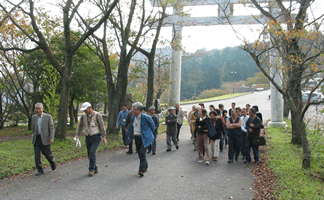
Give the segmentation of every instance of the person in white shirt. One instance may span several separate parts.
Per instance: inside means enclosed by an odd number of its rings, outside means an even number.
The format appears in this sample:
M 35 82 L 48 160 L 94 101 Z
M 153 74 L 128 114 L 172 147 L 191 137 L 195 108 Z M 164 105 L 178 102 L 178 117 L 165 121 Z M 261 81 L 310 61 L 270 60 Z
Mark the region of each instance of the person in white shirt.
M 243 133 L 242 136 L 242 140 L 241 151 L 243 154 L 243 159 L 245 159 L 245 157 L 244 153 L 246 148 L 247 136 L 246 122 L 248 121 L 249 117 L 249 115 L 247 115 L 247 109 L 245 108 L 243 108 L 241 114 L 243 115 L 241 116 L 242 122 L 242 127 L 241 125 L 242 133 Z

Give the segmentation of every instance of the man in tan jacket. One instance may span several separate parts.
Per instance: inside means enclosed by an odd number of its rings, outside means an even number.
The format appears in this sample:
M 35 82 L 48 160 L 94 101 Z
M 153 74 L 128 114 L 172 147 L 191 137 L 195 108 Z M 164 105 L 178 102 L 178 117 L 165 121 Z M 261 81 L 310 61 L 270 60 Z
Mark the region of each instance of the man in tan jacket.
M 54 139 L 54 125 L 53 121 L 52 116 L 48 114 L 43 112 L 44 108 L 42 103 L 36 103 L 35 108 L 36 116 L 35 114 L 32 118 L 32 142 L 34 146 L 35 159 L 36 167 L 38 171 L 35 175 L 38 176 L 44 173 L 43 171 L 41 159 L 41 151 L 43 154 L 49 162 L 53 171 L 54 170 L 56 169 L 56 162 L 52 154 L 51 145 L 53 143 Z

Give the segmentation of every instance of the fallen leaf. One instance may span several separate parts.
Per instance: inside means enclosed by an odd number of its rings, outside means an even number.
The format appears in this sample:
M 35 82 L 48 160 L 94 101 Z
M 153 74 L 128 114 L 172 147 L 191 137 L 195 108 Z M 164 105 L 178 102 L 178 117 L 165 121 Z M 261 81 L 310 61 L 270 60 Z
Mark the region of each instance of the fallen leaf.
M 1 184 L 0 184 L 1 187 L 3 185 Z
M 108 167 L 108 165 L 105 165 L 105 167 Z
M 244 190 L 244 188 L 241 189 Z
M 183 177 L 185 176 L 180 176 Z
M 230 196 L 229 199 L 233 199 L 234 198 Z
M 228 180 L 230 180 L 229 178 Z

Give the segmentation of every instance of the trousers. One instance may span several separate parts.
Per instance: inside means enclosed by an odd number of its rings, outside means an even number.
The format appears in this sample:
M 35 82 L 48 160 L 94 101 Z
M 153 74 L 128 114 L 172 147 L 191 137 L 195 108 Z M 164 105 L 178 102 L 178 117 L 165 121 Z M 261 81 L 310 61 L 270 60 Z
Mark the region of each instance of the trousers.
M 204 156 L 204 150 L 206 154 L 206 161 L 209 161 L 210 160 L 209 145 L 209 139 L 208 134 L 197 134 L 198 144 L 198 150 L 199 160 L 203 160 Z
M 228 142 L 229 146 L 228 151 L 228 156 L 229 160 L 233 160 L 233 155 L 235 151 L 235 157 L 238 157 L 241 149 L 241 145 L 240 138 L 238 137 L 228 136 Z
M 142 141 L 142 138 L 139 136 L 135 136 L 135 140 L 136 148 L 140 161 L 139 170 L 141 171 L 145 171 L 148 167 L 148 163 L 146 158 L 146 154 L 147 148 L 144 148 Z
M 172 141 L 176 147 L 177 145 L 178 147 L 177 138 L 176 140 L 176 135 L 174 134 L 166 134 L 167 145 L 167 149 L 171 149 L 171 139 L 172 137 Z
M 86 136 L 86 142 L 87 150 L 89 161 L 89 171 L 92 171 L 97 170 L 96 159 L 96 153 L 100 143 L 101 139 L 101 134 L 97 134 L 97 135 L 90 136 Z
M 42 164 L 41 159 L 41 153 L 44 155 L 51 165 L 53 165 L 55 164 L 55 160 L 52 154 L 51 145 L 43 145 L 40 135 L 37 135 L 36 140 L 34 146 L 35 161 L 37 170 L 40 172 L 43 172 Z

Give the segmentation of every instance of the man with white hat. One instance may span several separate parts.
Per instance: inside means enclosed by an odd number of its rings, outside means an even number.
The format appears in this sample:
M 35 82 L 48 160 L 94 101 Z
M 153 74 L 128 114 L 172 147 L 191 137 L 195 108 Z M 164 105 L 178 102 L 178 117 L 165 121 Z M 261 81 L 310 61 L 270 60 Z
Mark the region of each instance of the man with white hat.
M 78 138 L 82 131 L 83 131 L 86 137 L 86 143 L 89 161 L 89 175 L 92 176 L 97 173 L 98 173 L 98 168 L 96 164 L 96 153 L 98 148 L 101 141 L 104 141 L 106 145 L 107 144 L 106 135 L 104 124 L 104 122 L 101 114 L 93 110 L 91 104 L 88 102 L 84 102 L 82 105 L 80 110 L 84 111 L 84 114 L 81 116 L 80 121 L 78 125 L 75 138 Z
M 155 106 L 151 106 L 149 110 L 149 114 L 151 117 L 155 125 L 155 128 L 153 133 L 154 137 L 154 139 L 152 143 L 148 148 L 148 152 L 147 152 L 148 154 L 152 152 L 152 155 L 155 155 L 156 153 L 156 140 L 158 132 L 159 123 L 159 119 L 158 118 L 155 114 L 156 110 Z
M 165 151 L 171 151 L 171 137 L 173 142 L 176 147 L 176 149 L 180 149 L 179 148 L 176 137 L 177 133 L 177 117 L 174 113 L 175 109 L 172 105 L 168 110 L 169 111 L 169 115 L 166 116 L 165 122 L 167 125 L 166 137 L 167 145 L 167 150 Z

